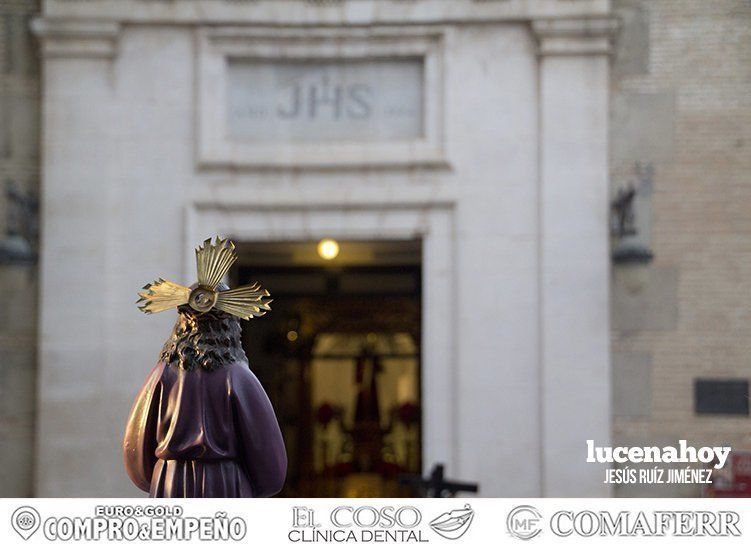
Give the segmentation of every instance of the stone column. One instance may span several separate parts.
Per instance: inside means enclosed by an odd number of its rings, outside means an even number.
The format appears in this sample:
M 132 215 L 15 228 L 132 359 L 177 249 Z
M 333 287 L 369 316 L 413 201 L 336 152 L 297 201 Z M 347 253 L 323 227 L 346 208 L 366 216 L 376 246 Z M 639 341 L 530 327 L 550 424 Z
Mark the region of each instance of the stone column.
M 112 496 L 114 490 L 110 482 L 121 469 L 119 459 L 110 454 L 121 430 L 107 420 L 107 406 L 113 396 L 106 389 L 112 332 L 108 326 L 111 269 L 110 257 L 117 249 L 111 242 L 108 219 L 116 208 L 111 200 L 110 163 L 116 152 L 112 143 L 113 117 L 110 104 L 113 93 L 112 63 L 116 55 L 118 26 L 113 23 L 39 18 L 31 25 L 40 40 L 43 74 L 42 209 L 41 250 L 39 362 L 35 467 L 35 494 L 42 497 L 95 496 Z
M 609 486 L 603 484 L 605 466 L 586 463 L 586 440 L 591 439 L 600 444 L 609 444 L 611 439 L 611 403 L 609 323 L 608 172 L 608 123 L 609 57 L 614 21 L 610 18 L 534 20 L 531 27 L 538 40 L 539 70 L 539 154 L 540 272 L 541 392 L 542 496 L 605 496 L 610 494 Z

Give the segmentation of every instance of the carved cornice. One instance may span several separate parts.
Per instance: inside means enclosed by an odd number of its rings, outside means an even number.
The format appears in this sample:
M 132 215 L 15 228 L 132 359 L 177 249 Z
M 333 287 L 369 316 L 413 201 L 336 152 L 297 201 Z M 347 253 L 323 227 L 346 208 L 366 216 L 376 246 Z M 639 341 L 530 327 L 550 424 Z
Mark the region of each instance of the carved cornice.
M 195 25 L 259 25 L 316 27 L 321 26 L 430 25 L 507 22 L 520 23 L 540 19 L 604 17 L 610 13 L 610 0 L 45 0 L 43 16 L 55 19 L 69 18 L 104 21 L 115 21 L 124 24 Z
M 115 57 L 117 53 L 118 38 L 121 26 L 116 22 L 85 20 L 69 20 L 49 18 L 38 18 L 32 21 L 31 28 L 40 41 L 42 56 L 46 58 L 90 58 L 111 59 Z
M 594 55 L 608 55 L 612 53 L 613 39 L 620 27 L 618 19 L 611 17 L 599 17 L 597 18 L 557 19 L 541 19 L 533 20 L 531 26 L 538 43 L 538 54 L 544 56 L 556 55 L 571 56 Z

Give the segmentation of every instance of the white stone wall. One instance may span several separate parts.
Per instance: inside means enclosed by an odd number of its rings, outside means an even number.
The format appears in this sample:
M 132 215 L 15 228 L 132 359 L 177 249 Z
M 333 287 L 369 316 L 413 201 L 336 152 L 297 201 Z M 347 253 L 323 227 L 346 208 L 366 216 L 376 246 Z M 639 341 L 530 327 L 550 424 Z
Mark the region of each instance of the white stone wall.
M 45 16 L 35 24 L 44 49 L 44 213 L 38 440 L 36 492 L 42 496 L 136 496 L 121 467 L 119 443 L 130 402 L 170 330 L 173 315 L 142 316 L 133 304 L 138 287 L 159 276 L 190 282 L 190 247 L 216 231 L 243 239 L 315 238 L 332 233 L 356 238 L 423 237 L 426 241 L 423 366 L 425 463 L 446 461 L 449 476 L 479 481 L 484 496 L 607 495 L 600 472 L 585 465 L 585 440 L 610 441 L 607 293 L 607 54 L 611 29 L 607 2 L 509 1 L 344 2 L 335 7 L 298 1 L 278 2 L 101 2 L 47 1 Z M 266 23 L 285 24 L 298 40 L 316 42 L 327 32 L 358 36 L 367 51 L 370 37 L 393 31 L 393 45 L 403 36 L 428 34 L 438 40 L 441 131 L 436 156 L 399 152 L 395 164 L 388 164 L 388 150 L 314 168 L 296 167 L 294 154 L 269 170 L 241 163 L 208 164 L 201 160 L 201 104 L 224 101 L 224 95 L 200 96 L 206 58 L 200 42 L 208 21 L 221 31 L 224 26 L 256 31 Z

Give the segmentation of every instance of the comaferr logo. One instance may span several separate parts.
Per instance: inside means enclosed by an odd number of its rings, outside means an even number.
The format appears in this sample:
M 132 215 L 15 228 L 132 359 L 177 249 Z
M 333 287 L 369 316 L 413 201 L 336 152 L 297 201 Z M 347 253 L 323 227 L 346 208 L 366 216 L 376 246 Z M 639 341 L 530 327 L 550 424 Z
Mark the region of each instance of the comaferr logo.
M 732 511 L 624 511 L 617 512 L 584 510 L 580 511 L 561 510 L 554 513 L 547 524 L 551 532 L 558 537 L 656 536 L 742 537 L 739 513 Z M 529 505 L 521 505 L 509 512 L 506 522 L 508 533 L 515 538 L 523 540 L 533 539 L 542 532 L 544 523 L 543 517 L 537 509 Z
M 581 536 L 585 537 L 596 536 L 741 536 L 741 531 L 739 527 L 740 517 L 736 511 L 689 511 L 623 512 L 591 511 L 586 510 L 581 512 L 565 511 L 558 511 L 551 517 L 550 524 L 551 531 L 558 536 Z
M 542 529 L 542 517 L 538 510 L 532 506 L 528 505 L 522 505 L 515 508 L 508 514 L 506 522 L 507 530 L 510 535 L 521 540 L 529 540 L 539 535 Z

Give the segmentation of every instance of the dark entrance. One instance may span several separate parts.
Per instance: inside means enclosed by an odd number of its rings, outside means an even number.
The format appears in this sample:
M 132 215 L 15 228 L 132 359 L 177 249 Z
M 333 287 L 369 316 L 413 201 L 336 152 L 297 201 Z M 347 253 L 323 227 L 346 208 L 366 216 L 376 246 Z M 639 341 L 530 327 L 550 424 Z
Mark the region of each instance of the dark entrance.
M 407 496 L 413 491 L 399 484 L 399 475 L 422 473 L 420 397 L 421 250 L 420 241 L 375 241 L 371 242 L 339 242 L 340 254 L 330 261 L 319 257 L 315 242 L 292 242 L 240 244 L 236 282 L 260 281 L 271 293 L 273 311 L 260 319 L 255 319 L 244 326 L 244 341 L 251 367 L 265 386 L 276 409 L 287 445 L 290 465 L 284 496 L 347 497 Z

